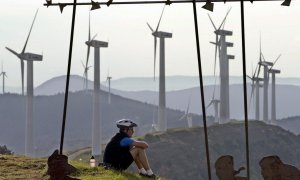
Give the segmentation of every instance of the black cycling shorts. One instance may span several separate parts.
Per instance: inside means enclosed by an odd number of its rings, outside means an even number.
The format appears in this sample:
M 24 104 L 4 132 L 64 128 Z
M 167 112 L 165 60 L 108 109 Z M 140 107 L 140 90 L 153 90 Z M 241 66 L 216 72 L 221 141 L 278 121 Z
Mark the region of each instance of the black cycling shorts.
M 117 170 L 125 170 L 131 165 L 134 160 L 130 152 L 127 153 L 123 154 L 122 154 L 119 159 L 119 161 L 112 164 L 111 163 L 112 168 L 116 169 Z

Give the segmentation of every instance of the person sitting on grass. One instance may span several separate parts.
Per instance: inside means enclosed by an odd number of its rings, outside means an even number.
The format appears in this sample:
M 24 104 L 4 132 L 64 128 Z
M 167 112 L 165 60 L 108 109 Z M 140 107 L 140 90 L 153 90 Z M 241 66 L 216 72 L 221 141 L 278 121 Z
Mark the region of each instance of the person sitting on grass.
M 113 169 L 122 171 L 127 169 L 132 163 L 134 161 L 138 168 L 140 175 L 152 178 L 156 177 L 152 171 L 149 164 L 148 159 L 146 155 L 146 149 L 150 146 L 146 142 L 142 141 L 138 141 L 131 138 L 134 132 L 134 127 L 138 127 L 136 123 L 129 119 L 121 119 L 116 122 L 117 127 L 119 128 L 119 132 L 113 137 L 107 145 L 104 152 L 103 160 L 104 166 L 109 167 Z

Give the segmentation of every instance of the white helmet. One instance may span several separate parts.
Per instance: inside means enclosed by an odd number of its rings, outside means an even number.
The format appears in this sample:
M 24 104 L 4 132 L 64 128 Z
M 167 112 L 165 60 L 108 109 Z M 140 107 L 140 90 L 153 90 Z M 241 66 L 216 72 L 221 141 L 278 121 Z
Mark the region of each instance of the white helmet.
M 132 121 L 133 120 L 127 119 L 123 119 L 116 121 L 116 124 L 118 128 L 125 127 L 137 127 L 137 124 Z

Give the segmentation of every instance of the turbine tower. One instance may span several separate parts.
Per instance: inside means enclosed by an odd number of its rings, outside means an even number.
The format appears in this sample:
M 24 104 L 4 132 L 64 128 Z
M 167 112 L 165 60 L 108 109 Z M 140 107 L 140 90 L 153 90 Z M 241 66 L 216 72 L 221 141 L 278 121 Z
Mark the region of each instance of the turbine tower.
M 229 95 L 229 62 L 227 62 L 231 59 L 235 59 L 233 55 L 228 55 L 227 51 L 227 47 L 233 47 L 233 43 L 227 42 L 226 41 L 226 36 L 230 36 L 234 33 L 231 31 L 224 30 L 224 25 L 226 19 L 231 9 L 231 7 L 228 11 L 219 28 L 218 27 L 217 29 L 208 13 L 208 15 L 210 20 L 215 30 L 216 38 L 216 42 L 212 43 L 215 44 L 215 65 L 216 63 L 216 57 L 217 49 L 219 52 L 220 74 L 220 123 L 225 123 L 229 122 L 230 118 L 230 114 Z M 221 30 L 222 25 L 223 27 Z M 220 36 L 220 38 L 217 37 Z
M 270 69 L 269 72 L 270 73 L 272 74 L 272 97 L 271 95 L 272 99 L 271 115 L 271 121 L 274 123 L 276 120 L 276 93 L 275 78 L 275 74 L 279 74 L 280 72 L 280 70 L 274 69 Z
M 254 72 L 251 77 L 247 75 L 248 78 L 252 81 L 251 88 L 251 93 L 250 98 L 249 107 L 251 107 L 251 101 L 255 90 L 256 101 L 255 99 L 255 119 L 258 120 L 259 120 L 260 116 L 259 101 L 260 97 L 259 96 L 259 88 L 263 87 L 261 83 L 260 85 L 260 81 L 263 81 L 263 79 L 258 77 L 256 77 L 257 66 Z
M 272 103 L 271 106 L 271 122 L 273 122 L 273 124 L 276 120 L 276 89 L 275 78 L 275 74 L 278 74 L 282 71 L 275 69 L 273 69 L 273 67 L 281 56 L 281 53 L 274 62 L 272 67 L 269 70 L 269 74 L 272 74 L 272 91 L 271 98 L 272 96 L 271 103 Z
M 24 82 L 23 84 L 24 76 L 24 60 L 28 61 L 27 62 L 27 93 L 26 112 L 26 120 L 25 141 L 25 156 L 29 156 L 33 155 L 34 151 L 33 138 L 33 61 L 42 61 L 43 57 L 42 55 L 30 53 L 25 53 L 25 51 L 31 32 L 33 26 L 38 12 L 38 10 L 37 10 L 34 17 L 33 21 L 22 52 L 19 54 L 7 47 L 5 48 L 7 49 L 18 57 L 21 61 L 21 65 L 22 85 L 22 96 L 24 93 Z
M 92 134 L 92 155 L 94 156 L 98 156 L 102 154 L 101 150 L 102 142 L 102 122 L 100 118 L 100 48 L 103 47 L 108 47 L 108 43 L 106 42 L 96 40 L 92 40 L 90 41 L 86 41 L 86 45 L 94 47 L 94 81 L 93 102 L 93 113 Z
M 149 24 L 147 23 L 148 26 L 152 32 L 152 34 L 154 37 L 154 79 L 155 77 L 155 70 L 156 58 L 156 54 L 157 38 L 161 39 L 160 40 L 160 61 L 159 80 L 159 120 L 158 127 L 159 131 L 165 131 L 167 130 L 166 111 L 166 106 L 165 87 L 165 38 L 172 38 L 172 33 L 165 32 L 161 31 L 158 31 L 161 19 L 164 11 L 164 7 L 159 20 L 156 30 L 153 30 Z
M 5 94 L 5 78 L 7 78 L 6 72 L 3 71 L 3 62 L 2 65 L 2 73 L 1 71 L 0 76 L 2 76 L 3 80 L 2 78 L 3 82 L 2 89 L 3 90 L 3 94 Z
M 110 85 L 111 87 L 111 81 L 112 77 L 108 75 L 110 74 L 108 73 L 106 81 L 108 82 L 109 93 L 108 96 L 108 104 L 111 104 L 111 90 Z

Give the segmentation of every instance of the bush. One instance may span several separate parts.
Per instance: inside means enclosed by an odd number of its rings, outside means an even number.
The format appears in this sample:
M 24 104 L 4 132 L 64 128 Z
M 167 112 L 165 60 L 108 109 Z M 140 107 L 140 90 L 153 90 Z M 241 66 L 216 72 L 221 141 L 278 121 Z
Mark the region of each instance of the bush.
M 0 145 L 0 154 L 12 155 L 14 153 L 12 151 L 8 149 L 5 145 L 3 146 Z

